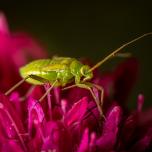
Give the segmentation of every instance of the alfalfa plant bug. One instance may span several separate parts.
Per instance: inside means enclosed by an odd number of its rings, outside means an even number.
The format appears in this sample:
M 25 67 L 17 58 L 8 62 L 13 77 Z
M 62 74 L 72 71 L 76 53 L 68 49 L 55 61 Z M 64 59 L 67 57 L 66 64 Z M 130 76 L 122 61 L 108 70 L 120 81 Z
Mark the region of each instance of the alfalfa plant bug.
M 94 70 L 113 57 L 117 56 L 121 50 L 140 39 L 149 35 L 152 35 L 152 31 L 136 38 L 126 43 L 125 43 L 121 46 L 108 55 L 107 56 L 92 67 L 91 68 L 87 65 L 82 64 L 81 62 L 74 58 L 66 57 L 54 57 L 51 59 L 42 59 L 33 61 L 24 66 L 20 68 L 20 74 L 23 79 L 16 84 L 5 93 L 5 96 L 9 94 L 15 89 L 19 86 L 25 81 L 26 81 L 34 85 L 43 85 L 47 83 L 51 84 L 51 86 L 46 92 L 38 101 L 42 101 L 47 94 L 49 93 L 52 88 L 56 86 L 60 86 L 63 87 L 63 90 L 68 89 L 74 87 L 78 87 L 83 88 L 89 90 L 93 97 L 96 103 L 98 109 L 102 117 L 104 116 L 103 114 L 102 107 L 103 103 L 104 89 L 100 86 L 87 81 L 93 78 L 93 70 Z M 96 97 L 92 89 L 93 88 L 94 88 L 98 89 L 101 93 L 101 95 L 100 100 L 96 98 Z M 67 84 L 72 82 L 76 82 L 72 86 L 68 86 L 66 87 Z

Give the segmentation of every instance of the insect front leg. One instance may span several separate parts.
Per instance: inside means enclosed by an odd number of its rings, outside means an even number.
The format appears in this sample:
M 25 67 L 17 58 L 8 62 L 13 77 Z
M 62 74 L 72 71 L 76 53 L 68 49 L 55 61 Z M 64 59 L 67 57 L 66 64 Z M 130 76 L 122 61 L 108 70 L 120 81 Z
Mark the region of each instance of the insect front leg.
M 46 79 L 35 75 L 30 75 L 29 77 L 33 79 L 41 82 L 45 84 L 47 83 L 50 84 L 49 80 Z M 59 80 L 55 80 L 51 85 L 50 89 L 49 87 L 48 89 L 44 94 L 39 100 L 40 102 L 46 97 L 56 84 L 58 81 Z
M 89 90 L 96 103 L 98 109 L 100 113 L 100 116 L 103 117 L 104 117 L 102 107 L 103 101 L 103 89 L 100 88 L 102 90 L 101 93 L 101 99 L 102 101 L 98 100 L 95 94 L 91 88 L 95 87 L 96 88 L 99 90 L 99 87 L 98 89 L 97 86 L 91 83 L 81 83 L 83 84 L 79 83 L 81 84 L 76 84 L 78 87 L 83 88 Z
M 91 86 L 92 88 L 95 87 L 99 92 L 100 90 L 100 107 L 104 106 L 103 105 L 104 93 L 104 88 L 103 87 L 93 83 L 87 82 L 85 82 L 85 84 Z
M 58 81 L 59 80 L 55 80 L 53 84 L 52 83 L 50 88 L 48 88 L 48 89 L 45 93 L 39 100 L 41 102 L 48 94 L 54 87 Z
M 61 90 L 65 90 L 76 87 L 83 88 L 89 90 L 92 96 L 96 103 L 98 109 L 101 116 L 101 117 L 105 118 L 104 117 L 102 109 L 103 97 L 103 89 L 101 88 L 99 89 L 99 86 L 96 85 L 91 83 L 81 83 L 79 84 L 75 84 L 64 88 Z M 97 99 L 97 97 L 96 96 L 91 88 L 93 88 L 94 86 L 96 88 L 101 91 L 101 98 L 102 100 L 101 101 Z

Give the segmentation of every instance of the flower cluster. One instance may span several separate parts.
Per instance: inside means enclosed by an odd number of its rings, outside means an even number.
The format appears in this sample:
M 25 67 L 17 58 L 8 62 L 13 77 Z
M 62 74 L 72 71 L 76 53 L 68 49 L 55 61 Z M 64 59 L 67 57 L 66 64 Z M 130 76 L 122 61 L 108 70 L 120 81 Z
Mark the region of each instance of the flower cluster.
M 80 88 L 72 88 L 68 90 L 62 91 L 61 88 L 54 88 L 41 103 L 37 100 L 44 94 L 44 90 L 42 86 L 37 86 L 31 91 L 27 98 L 23 101 L 21 99 L 24 93 L 30 87 L 25 84 L 20 87 L 23 88 L 12 92 L 10 96 L 6 96 L 0 92 L 0 152 L 57 152 L 112 152 L 116 151 L 127 152 L 132 152 L 136 151 L 141 152 L 152 150 L 152 109 L 142 111 L 144 100 L 144 96 L 139 93 L 137 100 L 137 109 L 131 112 L 127 107 L 127 98 L 137 77 L 138 69 L 138 62 L 133 58 L 131 58 L 121 64 L 113 71 L 108 73 L 100 74 L 96 70 L 92 82 L 96 84 L 101 85 L 104 89 L 104 99 L 103 110 L 105 118 L 102 121 L 100 115 L 93 98 L 87 90 Z M 3 92 L 20 79 L 17 69 L 23 64 L 27 63 L 29 59 L 43 58 L 47 56 L 43 51 L 42 47 L 34 40 L 26 34 L 11 34 L 8 29 L 4 14 L 0 14 L 0 90 Z M 97 99 L 101 93 L 96 90 L 94 90 Z M 47 90 L 48 86 L 46 85 L 43 87 Z

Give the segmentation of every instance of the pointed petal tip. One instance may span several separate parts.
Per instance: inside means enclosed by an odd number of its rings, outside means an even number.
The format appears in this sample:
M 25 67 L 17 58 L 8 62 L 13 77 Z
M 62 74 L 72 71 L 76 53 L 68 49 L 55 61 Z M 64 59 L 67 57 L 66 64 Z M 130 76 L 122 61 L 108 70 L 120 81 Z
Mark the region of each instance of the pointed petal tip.
M 84 115 L 88 106 L 88 98 L 86 97 L 84 97 L 81 99 L 73 105 L 71 109 L 68 111 L 65 117 L 65 122 L 66 122 L 68 126 L 72 125 L 73 123 L 80 122 Z
M 3 109 L 4 107 L 4 106 L 1 102 L 0 104 L 0 109 Z
M 144 95 L 143 94 L 139 94 L 137 100 L 137 111 L 140 112 L 142 111 L 142 109 L 144 102 Z
M 120 107 L 118 106 L 114 106 L 109 113 L 108 117 L 109 116 L 114 115 L 120 115 L 122 111 Z
M 8 23 L 4 13 L 2 12 L 0 12 L 0 32 L 3 33 L 8 34 L 9 32 Z

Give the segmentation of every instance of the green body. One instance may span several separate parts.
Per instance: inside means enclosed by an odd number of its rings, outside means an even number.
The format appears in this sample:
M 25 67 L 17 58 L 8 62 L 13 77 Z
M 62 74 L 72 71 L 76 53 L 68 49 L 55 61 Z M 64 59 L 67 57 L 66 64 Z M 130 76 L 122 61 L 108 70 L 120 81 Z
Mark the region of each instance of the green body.
M 92 72 L 89 72 L 89 66 L 85 65 L 84 65 L 74 58 L 64 57 L 54 57 L 51 59 L 42 59 L 33 61 L 26 65 L 20 68 L 20 73 L 23 78 L 25 78 L 29 76 L 36 76 L 36 78 L 32 77 L 28 78 L 26 81 L 32 84 L 37 85 L 43 85 L 45 81 L 41 81 L 41 78 L 45 79 L 45 80 L 51 84 L 57 80 L 56 86 L 64 86 L 69 83 L 73 81 L 75 81 L 76 84 L 79 84 L 82 79 L 84 80 L 88 80 L 92 78 L 93 76 Z

